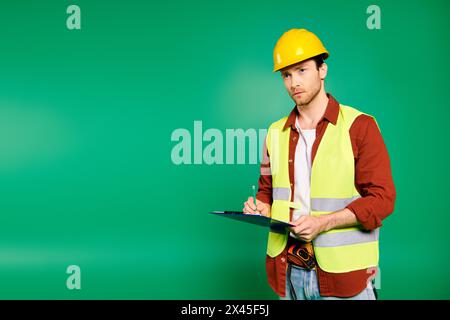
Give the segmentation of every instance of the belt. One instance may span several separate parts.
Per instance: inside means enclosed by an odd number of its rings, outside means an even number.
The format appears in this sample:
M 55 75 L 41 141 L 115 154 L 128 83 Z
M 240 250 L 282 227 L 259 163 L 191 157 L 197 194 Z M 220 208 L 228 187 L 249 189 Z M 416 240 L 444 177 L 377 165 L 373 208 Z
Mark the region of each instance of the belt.
M 287 259 L 288 263 L 292 264 L 299 267 L 311 270 L 316 268 L 316 262 L 314 254 L 313 247 L 311 243 L 307 243 L 289 236 L 288 237 L 288 241 L 287 248 L 288 246 L 287 255 Z

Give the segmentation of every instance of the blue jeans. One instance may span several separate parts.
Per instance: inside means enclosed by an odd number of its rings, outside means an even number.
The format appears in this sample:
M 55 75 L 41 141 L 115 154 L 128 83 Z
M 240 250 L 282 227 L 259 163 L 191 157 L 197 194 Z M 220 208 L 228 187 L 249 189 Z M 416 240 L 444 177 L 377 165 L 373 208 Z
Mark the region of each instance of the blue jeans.
M 289 272 L 286 276 L 286 297 L 280 297 L 281 300 L 295 300 L 294 295 L 296 296 L 296 300 L 376 300 L 373 288 L 366 288 L 361 292 L 355 296 L 347 298 L 331 297 L 320 296 L 317 275 L 315 270 L 308 270 L 292 265 L 291 270 L 291 282 L 295 292 L 292 294 L 289 282 Z

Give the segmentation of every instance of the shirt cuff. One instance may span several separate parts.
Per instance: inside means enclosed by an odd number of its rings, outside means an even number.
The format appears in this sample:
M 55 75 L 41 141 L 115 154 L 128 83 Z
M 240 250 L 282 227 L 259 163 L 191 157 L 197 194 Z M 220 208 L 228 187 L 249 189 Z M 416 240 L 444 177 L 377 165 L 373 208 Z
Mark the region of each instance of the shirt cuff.
M 268 193 L 258 192 L 256 195 L 256 199 L 267 204 L 271 205 L 272 203 L 272 195 L 266 194 Z
M 373 230 L 377 228 L 382 226 L 381 219 L 375 214 L 370 212 L 370 209 L 368 209 L 364 198 L 359 198 L 345 207 L 354 213 L 358 221 L 364 229 L 369 230 Z

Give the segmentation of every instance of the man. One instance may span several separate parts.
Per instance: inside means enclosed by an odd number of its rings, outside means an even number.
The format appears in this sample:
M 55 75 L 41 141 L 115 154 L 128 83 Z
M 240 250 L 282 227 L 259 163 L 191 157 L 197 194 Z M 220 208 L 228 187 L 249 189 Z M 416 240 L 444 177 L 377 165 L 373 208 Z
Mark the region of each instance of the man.
M 374 118 L 354 108 L 339 104 L 334 97 L 326 93 L 324 83 L 328 69 L 324 60 L 330 55 L 317 36 L 304 29 L 291 29 L 282 35 L 274 48 L 274 72 L 280 71 L 285 87 L 296 105 L 289 115 L 273 123 L 268 130 L 256 202 L 251 196 L 244 204 L 243 212 L 261 214 L 285 221 L 291 221 L 295 226 L 283 233 L 270 230 L 267 248 L 266 268 L 269 284 L 282 299 L 376 299 L 376 294 L 371 284 L 378 266 L 378 239 L 380 223 L 393 211 L 396 193 L 391 173 L 389 156 L 378 126 Z

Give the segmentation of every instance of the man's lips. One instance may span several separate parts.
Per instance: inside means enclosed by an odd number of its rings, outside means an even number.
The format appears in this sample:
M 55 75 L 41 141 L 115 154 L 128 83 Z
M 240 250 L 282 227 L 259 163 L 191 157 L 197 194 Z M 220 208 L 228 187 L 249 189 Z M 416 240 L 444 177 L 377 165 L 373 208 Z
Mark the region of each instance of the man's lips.
M 301 94 L 305 93 L 303 92 L 305 91 L 300 91 L 295 93 L 294 92 L 294 96 Z

